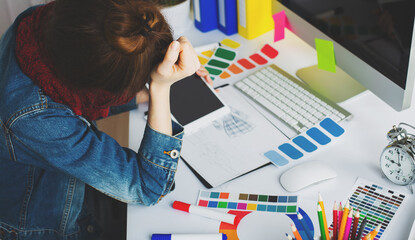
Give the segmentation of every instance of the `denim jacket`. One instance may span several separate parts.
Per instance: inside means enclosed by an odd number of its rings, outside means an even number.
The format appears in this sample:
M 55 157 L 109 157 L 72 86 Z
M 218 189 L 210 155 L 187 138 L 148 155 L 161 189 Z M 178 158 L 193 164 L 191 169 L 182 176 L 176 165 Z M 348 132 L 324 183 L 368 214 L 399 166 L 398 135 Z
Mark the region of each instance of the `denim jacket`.
M 127 203 L 150 205 L 157 203 L 172 187 L 182 144 L 183 127 L 173 122 L 174 136 L 165 135 L 156 131 L 147 125 L 138 153 L 130 149 L 121 147 L 114 139 L 97 129 L 94 124 L 75 114 L 68 106 L 55 102 L 50 98 L 21 71 L 15 57 L 15 39 L 16 29 L 21 19 L 32 12 L 33 7 L 22 13 L 4 35 L 0 42 L 0 213 L 0 239 L 79 239 L 82 235 L 78 222 L 83 206 L 85 183 L 109 196 Z M 115 112 L 120 109 L 112 108 Z

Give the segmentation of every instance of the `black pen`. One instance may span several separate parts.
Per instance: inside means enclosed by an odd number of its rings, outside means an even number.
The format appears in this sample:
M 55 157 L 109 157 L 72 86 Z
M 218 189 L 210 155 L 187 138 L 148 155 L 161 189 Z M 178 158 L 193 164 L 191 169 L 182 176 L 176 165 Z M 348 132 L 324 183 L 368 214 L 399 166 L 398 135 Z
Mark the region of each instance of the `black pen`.
M 221 88 L 223 88 L 230 85 L 228 84 L 224 84 L 219 86 L 218 86 L 214 88 L 215 90 Z

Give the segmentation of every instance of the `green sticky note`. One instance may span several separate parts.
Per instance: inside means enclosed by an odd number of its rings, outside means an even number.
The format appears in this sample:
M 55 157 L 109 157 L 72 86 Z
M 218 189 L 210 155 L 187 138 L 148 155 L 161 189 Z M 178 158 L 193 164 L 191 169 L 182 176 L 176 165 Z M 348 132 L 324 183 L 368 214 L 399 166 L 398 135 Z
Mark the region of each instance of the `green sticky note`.
M 316 38 L 315 41 L 316 50 L 317 52 L 318 68 L 332 72 L 336 73 L 336 66 L 334 50 L 333 42 L 331 41 Z
M 222 70 L 219 70 L 214 68 L 208 67 L 207 66 L 205 67 L 208 72 L 212 75 L 220 75 L 222 72 Z
M 220 48 L 216 49 L 215 53 L 214 53 L 216 57 L 222 58 L 227 60 L 232 61 L 235 59 L 236 55 L 237 54 L 233 51 L 228 50 L 223 48 Z
M 225 62 L 220 61 L 215 59 L 211 59 L 208 63 L 208 65 L 209 65 L 220 68 L 225 68 L 229 67 L 230 64 L 229 64 Z

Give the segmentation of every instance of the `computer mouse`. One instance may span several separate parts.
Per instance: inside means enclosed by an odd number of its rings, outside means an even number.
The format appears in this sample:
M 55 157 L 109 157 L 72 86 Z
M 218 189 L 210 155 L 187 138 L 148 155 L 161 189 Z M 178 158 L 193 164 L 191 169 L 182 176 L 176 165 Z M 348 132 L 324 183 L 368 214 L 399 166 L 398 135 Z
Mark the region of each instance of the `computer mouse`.
M 323 163 L 319 161 L 314 160 L 312 161 L 308 161 L 300 164 L 288 170 L 282 174 L 280 178 L 280 182 L 284 189 L 290 192 L 294 192 L 302 189 L 325 180 L 331 179 L 336 177 L 337 173 L 330 167 Z

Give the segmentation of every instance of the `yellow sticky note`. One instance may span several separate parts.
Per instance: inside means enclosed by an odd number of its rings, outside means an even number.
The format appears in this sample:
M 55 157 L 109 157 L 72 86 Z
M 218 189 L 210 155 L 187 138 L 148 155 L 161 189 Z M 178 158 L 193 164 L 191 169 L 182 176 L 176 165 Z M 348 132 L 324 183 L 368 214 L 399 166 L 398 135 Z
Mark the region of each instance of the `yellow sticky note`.
M 202 65 L 205 65 L 208 61 L 209 60 L 201 56 L 198 56 L 199 60 Z
M 240 45 L 241 44 L 233 40 L 226 38 L 224 39 L 220 42 L 220 43 L 231 48 L 235 49 L 239 47 Z
M 215 53 L 211 50 L 207 50 L 209 51 L 205 51 L 201 53 L 203 55 L 208 57 L 209 58 Z
M 318 67 L 318 68 L 332 72 L 336 73 L 336 63 L 335 59 L 334 46 L 332 41 L 325 40 L 316 38 L 315 41 L 315 45 L 317 53 Z

